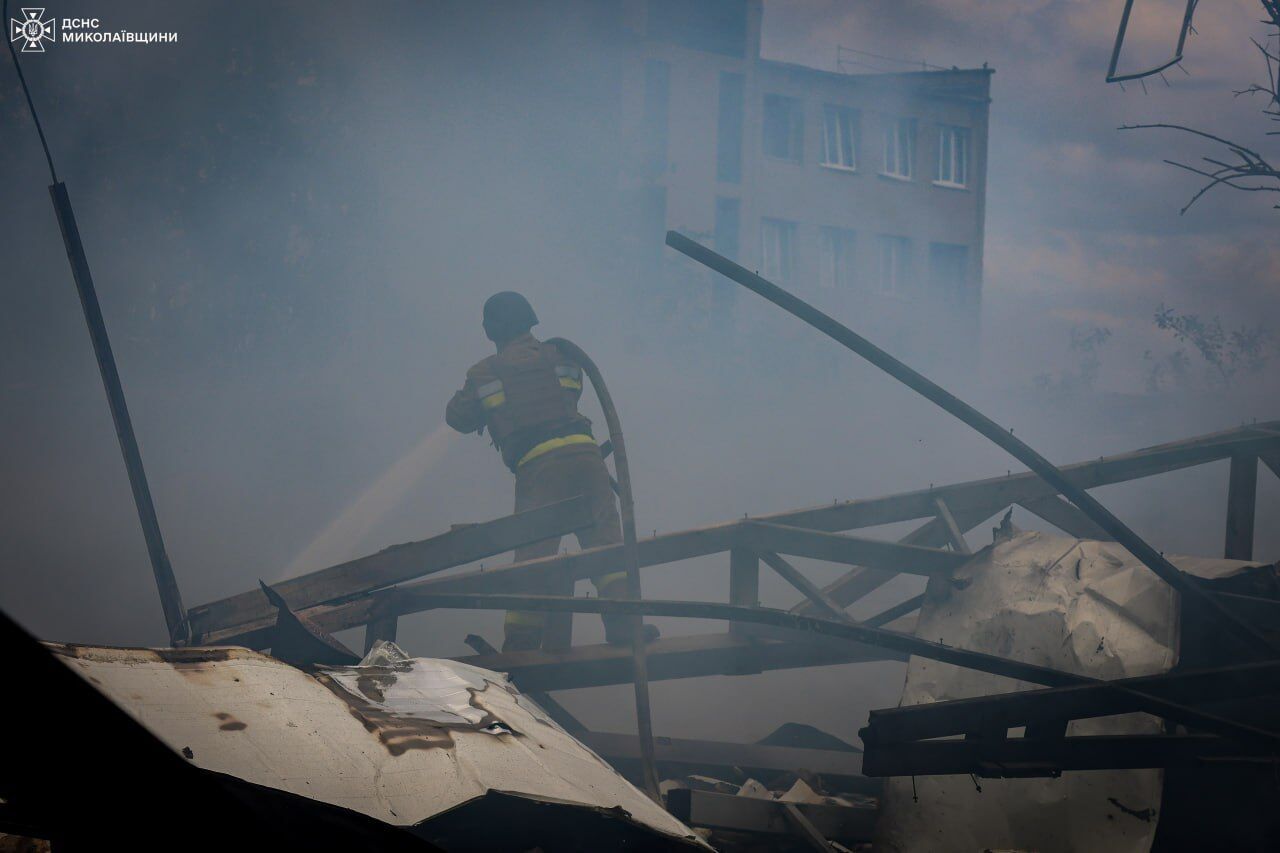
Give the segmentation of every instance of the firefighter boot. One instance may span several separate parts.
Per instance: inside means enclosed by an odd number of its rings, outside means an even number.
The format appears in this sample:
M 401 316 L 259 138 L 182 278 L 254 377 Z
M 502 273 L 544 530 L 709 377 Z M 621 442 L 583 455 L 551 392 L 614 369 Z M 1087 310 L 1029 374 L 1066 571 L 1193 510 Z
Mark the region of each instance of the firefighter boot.
M 605 629 L 606 642 L 612 645 L 628 645 L 632 642 L 631 621 L 634 617 L 616 614 L 601 614 Z M 618 573 L 597 584 L 597 590 L 600 598 L 626 598 L 626 576 L 622 573 Z M 642 628 L 643 642 L 648 643 L 658 639 L 660 632 L 656 625 L 644 624 Z
M 542 643 L 544 622 L 543 613 L 528 613 L 511 611 L 507 613 L 504 625 L 504 641 L 502 647 L 503 652 L 529 651 L 539 649 Z

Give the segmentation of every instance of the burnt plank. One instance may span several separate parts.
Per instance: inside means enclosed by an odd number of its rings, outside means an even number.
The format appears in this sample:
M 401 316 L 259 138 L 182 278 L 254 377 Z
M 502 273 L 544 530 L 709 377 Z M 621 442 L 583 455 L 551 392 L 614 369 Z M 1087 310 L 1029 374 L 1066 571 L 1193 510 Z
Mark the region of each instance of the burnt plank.
M 340 598 L 355 595 L 508 551 L 522 545 L 585 528 L 592 523 L 590 504 L 584 496 L 571 499 L 484 523 L 458 526 L 446 533 L 429 539 L 393 546 L 374 554 L 274 584 L 273 588 L 297 611 Z M 275 610 L 259 588 L 251 591 L 190 609 L 189 618 L 194 636 L 208 642 L 208 637 L 227 629 L 274 617 Z

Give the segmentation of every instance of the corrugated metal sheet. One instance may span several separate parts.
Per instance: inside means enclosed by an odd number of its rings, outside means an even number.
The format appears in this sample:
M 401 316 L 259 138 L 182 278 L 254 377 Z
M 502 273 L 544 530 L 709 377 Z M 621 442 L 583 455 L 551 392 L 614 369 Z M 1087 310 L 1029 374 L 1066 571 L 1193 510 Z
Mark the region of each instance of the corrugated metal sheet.
M 601 809 L 622 809 L 635 822 L 662 834 L 701 844 L 691 832 L 560 727 L 501 674 L 445 660 L 407 658 L 393 646 L 377 648 L 357 667 L 318 667 L 314 675 L 244 648 L 128 649 L 51 644 L 54 653 L 178 753 L 202 767 L 362 812 L 391 824 L 413 825 L 496 790 Z

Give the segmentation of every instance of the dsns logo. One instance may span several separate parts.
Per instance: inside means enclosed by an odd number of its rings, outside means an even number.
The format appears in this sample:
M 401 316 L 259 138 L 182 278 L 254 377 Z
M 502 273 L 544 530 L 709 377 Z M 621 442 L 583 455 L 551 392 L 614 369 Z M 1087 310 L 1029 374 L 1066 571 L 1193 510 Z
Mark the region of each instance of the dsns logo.
M 21 52 L 44 52 L 45 48 L 43 42 L 47 40 L 51 43 L 55 41 L 55 19 L 43 20 L 45 8 L 22 8 L 21 12 L 23 16 L 22 20 L 11 18 L 11 42 L 23 41 Z

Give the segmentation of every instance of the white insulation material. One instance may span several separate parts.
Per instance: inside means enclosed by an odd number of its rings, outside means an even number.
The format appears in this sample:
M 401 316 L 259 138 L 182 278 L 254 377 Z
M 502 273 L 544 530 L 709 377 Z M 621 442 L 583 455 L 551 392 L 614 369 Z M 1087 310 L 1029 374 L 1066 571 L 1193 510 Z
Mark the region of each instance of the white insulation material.
M 52 645 L 55 654 L 177 752 L 201 767 L 358 811 L 395 825 L 412 825 L 494 790 L 606 809 L 621 808 L 635 821 L 667 835 L 688 839 L 693 833 L 636 789 L 604 761 L 553 722 L 501 674 L 446 660 L 408 658 L 391 643 L 376 647 L 360 666 L 323 668 L 314 676 L 263 654 L 240 648 L 161 650 Z
M 931 579 L 915 635 L 926 639 L 1106 680 L 1165 672 L 1177 662 L 1178 625 L 1175 593 L 1118 544 L 1023 532 L 977 553 L 949 579 Z M 1160 807 L 1162 776 L 1158 770 L 1068 772 L 1057 779 L 971 779 L 966 776 L 915 777 L 915 803 L 912 778 L 888 779 L 879 828 L 881 849 L 898 853 L 1000 849 L 1050 853 L 1086 850 L 1106 853 L 1150 850 Z M 909 661 L 901 705 L 913 705 L 1042 687 L 913 656 Z M 1068 735 L 1160 733 L 1160 722 L 1144 713 L 1072 722 Z M 1203 577 L 1229 576 L 1251 563 L 1171 556 L 1178 568 Z

